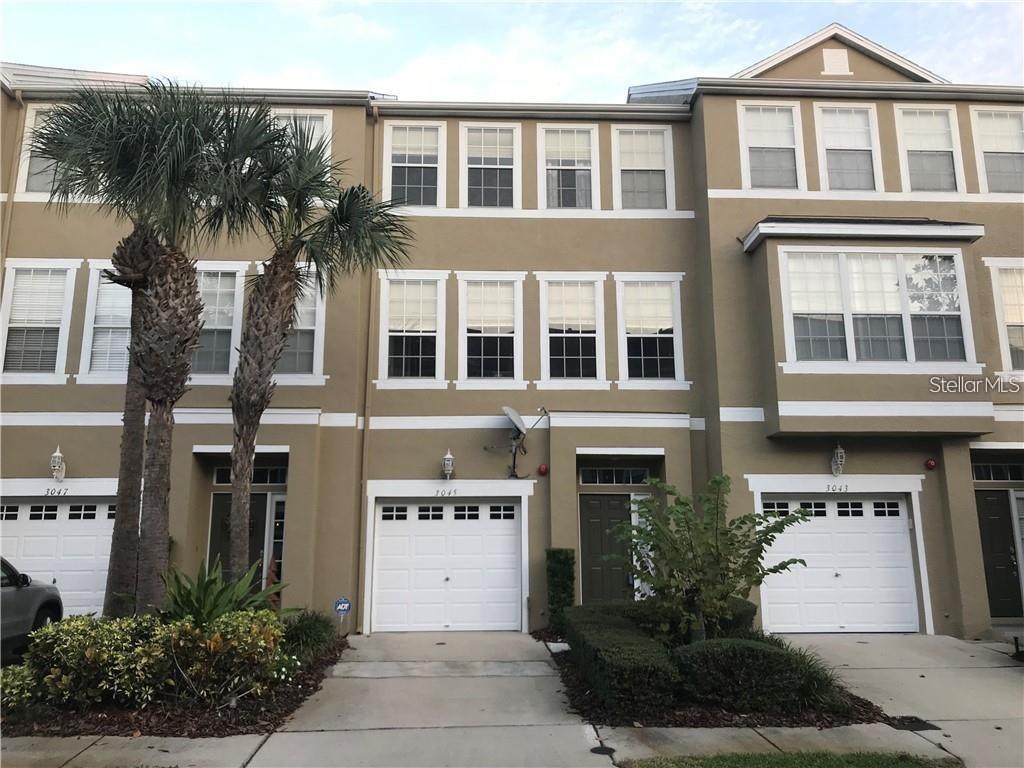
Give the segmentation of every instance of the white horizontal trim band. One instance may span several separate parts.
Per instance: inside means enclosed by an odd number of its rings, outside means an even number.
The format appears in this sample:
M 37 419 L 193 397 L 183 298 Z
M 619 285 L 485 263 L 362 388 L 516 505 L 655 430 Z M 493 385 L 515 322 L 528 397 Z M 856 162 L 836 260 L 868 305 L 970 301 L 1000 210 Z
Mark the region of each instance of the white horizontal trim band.
M 396 208 L 398 214 L 410 217 L 479 218 L 562 219 L 627 219 L 640 220 L 663 219 L 695 219 L 694 210 L 636 210 L 546 209 L 482 208 L 439 208 L 423 207 L 409 208 Z
M 676 428 L 689 429 L 689 414 L 634 412 L 607 413 L 601 412 L 551 412 L 550 417 L 551 427 L 594 427 L 617 428 Z
M 1000 441 L 973 441 L 969 443 L 969 449 L 982 450 L 1024 450 L 1024 442 Z
M 996 422 L 1024 422 L 1024 406 L 1016 405 L 994 405 L 994 417 Z
M 846 362 L 842 361 L 790 361 L 777 364 L 786 374 L 828 375 L 975 375 L 983 373 L 985 365 L 980 363 L 959 362 L 955 363 L 930 362 L 926 361 L 914 362 L 897 361 L 889 362 L 867 361 Z
M 868 223 L 782 222 L 762 222 L 755 225 L 743 240 L 744 252 L 754 251 L 767 237 L 815 237 L 824 238 L 847 237 L 866 237 L 940 239 L 960 239 L 975 240 L 984 236 L 985 230 L 983 225 L 961 224 L 924 224 Z
M 645 456 L 665 456 L 665 449 L 661 447 L 576 447 L 576 455 L 591 456 L 613 456 L 622 455 Z
M 924 416 L 993 418 L 994 408 L 991 402 L 980 401 L 954 402 L 930 401 L 779 401 L 779 416 L 879 417 L 913 417 Z
M 366 480 L 367 498 L 374 499 L 400 497 L 430 498 L 441 497 L 447 498 L 470 497 L 516 497 L 533 496 L 535 480 L 528 479 L 460 480 L 456 478 L 449 480 L 398 480 L 376 479 Z
M 68 427 L 91 426 L 122 426 L 122 411 L 112 412 L 10 412 L 0 413 L 0 426 L 8 427 L 19 426 L 51 426 Z M 357 423 L 355 413 L 322 413 L 317 409 L 269 409 L 263 415 L 262 424 L 320 425 L 327 427 L 355 427 Z M 175 410 L 175 422 L 182 424 L 232 424 L 232 418 L 230 408 L 183 408 Z
M 915 202 L 992 203 L 1011 203 L 1024 204 L 1024 195 L 1012 193 L 951 193 L 895 192 L 850 192 L 789 190 L 737 189 L 710 189 L 706 192 L 709 198 L 730 199 L 777 199 L 802 200 L 875 201 Z
M 193 444 L 192 449 L 193 454 L 230 454 L 232 450 L 232 446 L 227 444 L 219 445 Z M 280 453 L 290 453 L 290 445 L 255 445 L 255 454 Z
M 744 474 L 751 492 L 772 493 L 825 493 L 830 486 L 842 486 L 845 493 L 896 492 L 913 492 L 920 491 L 925 475 L 874 474 L 834 476 L 830 474 Z
M 720 410 L 720 421 L 725 422 L 763 422 L 765 419 L 764 409 L 759 407 L 722 407 Z
M 30 496 L 50 496 L 54 498 L 116 496 L 118 478 L 67 478 L 59 484 L 51 477 L 45 478 L 13 478 L 0 480 L 0 495 L 7 497 Z M 53 493 L 53 489 L 59 489 L 59 496 Z

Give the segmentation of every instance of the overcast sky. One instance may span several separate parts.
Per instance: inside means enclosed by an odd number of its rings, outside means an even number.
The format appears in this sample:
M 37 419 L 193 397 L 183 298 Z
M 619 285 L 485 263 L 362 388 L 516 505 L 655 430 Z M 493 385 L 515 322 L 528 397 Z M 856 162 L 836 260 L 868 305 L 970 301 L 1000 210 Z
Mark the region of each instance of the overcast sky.
M 13 62 L 144 74 L 212 85 L 369 89 L 412 99 L 602 102 L 623 102 L 628 85 L 698 76 L 728 76 L 835 20 L 957 83 L 1021 83 L 1024 76 L 1024 2 L 755 3 L 619 2 L 510 3 L 370 2 L 366 0 L 160 1 L 132 0 L 128 2 L 4 0 L 0 6 L 0 57 Z

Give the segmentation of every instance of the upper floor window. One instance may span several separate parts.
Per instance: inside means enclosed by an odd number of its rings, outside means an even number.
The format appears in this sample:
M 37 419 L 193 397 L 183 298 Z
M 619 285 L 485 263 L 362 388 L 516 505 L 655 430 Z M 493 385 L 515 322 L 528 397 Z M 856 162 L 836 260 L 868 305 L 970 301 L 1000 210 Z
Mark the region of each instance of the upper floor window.
M 92 299 L 91 323 L 88 317 L 90 313 L 87 308 L 86 338 L 83 342 L 82 359 L 79 370 L 79 381 L 85 378 L 85 374 L 124 374 L 128 369 L 130 336 L 132 293 L 129 288 L 115 284 L 103 278 L 101 273 L 102 269 L 109 268 L 109 263 L 99 265 L 91 263 L 89 288 Z
M 903 191 L 946 192 L 963 191 L 963 174 L 959 148 L 959 137 L 954 107 L 938 106 L 912 107 L 896 105 L 896 110 L 903 176 Z
M 200 332 L 198 347 L 193 351 L 192 374 L 228 374 L 232 367 L 232 352 L 237 343 L 233 342 L 236 326 L 236 315 L 241 315 L 240 296 L 242 277 L 237 271 L 200 269 L 197 274 L 203 306 L 203 327 Z
M 674 177 L 672 167 L 672 153 L 671 130 L 669 126 L 613 126 L 613 182 L 614 202 L 616 209 L 671 209 L 675 208 L 674 193 Z
M 615 273 L 618 311 L 619 346 L 619 388 L 684 388 L 680 294 L 681 273 Z
M 1008 258 L 988 257 L 983 260 L 991 271 L 993 290 L 1001 351 L 1003 372 L 1024 372 L 1024 258 Z
M 821 189 L 826 190 L 882 190 L 882 175 L 874 106 L 839 106 L 818 104 L 816 108 L 821 176 Z
M 410 206 L 444 206 L 445 123 L 422 123 L 394 124 L 388 123 L 386 133 L 385 149 L 384 188 L 389 190 L 391 201 Z
M 2 368 L 6 383 L 63 383 L 71 305 L 73 300 L 74 280 L 78 262 L 70 268 L 57 261 L 26 259 L 8 259 L 3 295 L 2 318 L 4 342 Z
M 525 388 L 526 384 L 523 380 L 522 323 L 522 280 L 526 273 L 459 273 L 459 293 L 460 347 L 458 388 Z
M 322 139 L 331 136 L 331 112 L 327 110 L 315 110 L 275 108 L 273 114 L 280 124 L 291 130 L 297 128 L 306 132 L 310 137 L 314 145 Z M 327 149 L 330 154 L 330 143 L 328 142 Z
M 537 385 L 539 389 L 568 388 L 609 388 L 605 372 L 603 295 L 603 283 L 606 273 L 555 273 L 539 272 L 541 309 L 541 380 Z
M 463 123 L 461 127 L 463 160 L 461 171 L 463 181 L 460 195 L 462 207 L 521 208 L 521 169 L 520 128 L 518 124 L 471 124 Z
M 317 374 L 317 354 L 318 328 L 321 324 L 318 317 L 322 312 L 320 305 L 320 291 L 313 280 L 302 285 L 296 300 L 296 308 L 294 321 L 280 359 L 276 368 L 276 374 Z
M 30 198 L 42 200 L 48 199 L 53 183 L 55 173 L 53 163 L 39 156 L 31 148 L 34 130 L 41 125 L 52 106 L 44 104 L 32 104 L 27 106 L 25 116 L 25 126 L 16 189 L 21 193 L 28 193 Z
M 599 178 L 597 172 L 597 131 L 595 126 L 549 127 L 542 124 L 538 126 L 539 156 L 544 159 L 541 170 L 542 185 L 539 199 L 541 207 L 599 209 L 599 189 L 594 182 Z
M 784 252 L 785 302 L 787 306 L 787 357 L 794 361 L 924 362 L 973 362 L 973 345 L 969 332 L 969 315 L 961 304 L 962 271 L 959 254 L 921 252 L 805 250 L 795 249 Z
M 763 189 L 802 189 L 806 187 L 803 155 L 802 132 L 798 103 L 784 102 L 746 103 L 738 102 L 741 146 L 741 173 L 744 188 Z
M 445 281 L 448 271 L 414 270 L 381 270 L 380 353 L 378 387 L 389 388 L 441 388 L 446 386 L 444 362 Z
M 972 107 L 976 153 L 978 158 L 978 168 L 981 192 L 997 193 L 1024 193 L 1024 110 L 991 110 Z

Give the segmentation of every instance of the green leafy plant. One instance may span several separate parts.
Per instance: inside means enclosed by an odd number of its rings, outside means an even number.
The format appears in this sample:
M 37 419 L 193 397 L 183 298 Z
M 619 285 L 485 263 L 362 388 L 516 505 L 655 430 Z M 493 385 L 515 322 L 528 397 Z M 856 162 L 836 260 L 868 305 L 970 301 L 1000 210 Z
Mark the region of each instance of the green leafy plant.
M 169 620 L 192 619 L 197 625 L 207 625 L 224 615 L 236 611 L 259 610 L 268 606 L 270 597 L 284 589 L 284 584 L 276 583 L 256 592 L 253 586 L 261 562 L 254 563 L 246 573 L 236 580 L 225 580 L 218 557 L 209 568 L 202 561 L 195 580 L 173 568 L 164 578 L 167 608 L 162 614 Z
M 548 602 L 549 626 L 552 632 L 561 635 L 565 634 L 565 611 L 572 606 L 575 600 L 575 553 L 573 549 L 549 548 L 546 552 L 546 566 Z
M 661 492 L 637 502 L 637 523 L 625 522 L 616 531 L 629 547 L 623 559 L 625 566 L 654 597 L 676 607 L 687 626 L 687 634 L 694 640 L 702 640 L 731 616 L 735 606 L 730 598 L 746 595 L 769 575 L 787 570 L 795 564 L 806 565 L 802 559 L 791 558 L 770 566 L 764 562 L 765 553 L 779 535 L 789 527 L 807 519 L 810 514 L 802 510 L 779 518 L 755 512 L 727 518 L 730 479 L 726 476 L 716 476 L 709 481 L 706 491 L 697 495 L 695 503 L 672 486 L 658 481 L 649 481 Z
M 316 656 L 326 649 L 337 637 L 337 631 L 334 619 L 327 615 L 316 611 L 304 610 L 299 613 L 285 619 L 284 645 L 286 652 L 295 655 L 302 660 L 307 660 Z

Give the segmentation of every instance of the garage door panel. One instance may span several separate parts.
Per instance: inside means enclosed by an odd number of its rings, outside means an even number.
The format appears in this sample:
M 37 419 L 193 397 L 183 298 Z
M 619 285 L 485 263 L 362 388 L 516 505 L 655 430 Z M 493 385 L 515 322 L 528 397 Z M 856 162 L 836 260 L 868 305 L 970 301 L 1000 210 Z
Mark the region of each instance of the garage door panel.
M 451 537 L 451 552 L 452 556 L 465 555 L 473 557 L 478 557 L 483 545 L 483 537 L 479 535 L 456 534 Z
M 390 534 L 382 537 L 378 540 L 379 552 L 381 557 L 393 556 L 398 557 L 407 557 L 410 552 L 411 543 L 408 536 Z
M 446 546 L 447 542 L 446 537 L 442 535 L 432 534 L 428 535 L 418 534 L 413 539 L 413 554 L 418 557 L 434 555 L 442 557 L 446 555 Z

